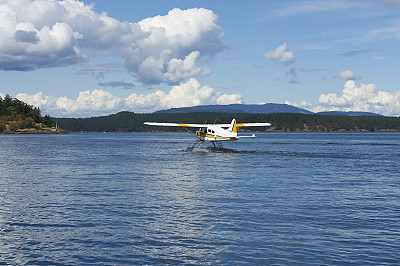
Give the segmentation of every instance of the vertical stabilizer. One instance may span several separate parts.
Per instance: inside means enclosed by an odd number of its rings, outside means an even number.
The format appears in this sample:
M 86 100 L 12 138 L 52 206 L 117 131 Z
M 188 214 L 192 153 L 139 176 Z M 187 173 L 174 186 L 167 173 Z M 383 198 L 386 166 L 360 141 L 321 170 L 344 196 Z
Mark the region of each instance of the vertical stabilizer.
M 236 121 L 237 120 L 233 119 L 229 128 L 228 127 L 228 131 L 235 133 L 237 133 L 236 122 Z

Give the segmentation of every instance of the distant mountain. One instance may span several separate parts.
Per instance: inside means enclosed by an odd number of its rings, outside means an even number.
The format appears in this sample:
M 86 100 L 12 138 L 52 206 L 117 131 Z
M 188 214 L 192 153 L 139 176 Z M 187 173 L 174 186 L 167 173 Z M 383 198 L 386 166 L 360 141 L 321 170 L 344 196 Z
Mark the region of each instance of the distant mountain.
M 347 112 L 339 111 L 330 111 L 326 112 L 319 112 L 315 114 L 321 115 L 346 116 L 382 116 L 382 115 L 374 113 L 368 112 L 359 112 L 351 111 Z
M 169 109 L 165 110 L 156 111 L 155 113 L 178 113 L 201 112 L 211 112 L 234 113 L 261 113 L 265 114 L 274 113 L 293 113 L 310 114 L 314 114 L 307 110 L 295 107 L 290 105 L 284 104 L 267 103 L 265 104 L 241 104 L 219 105 L 206 105 L 190 107 L 174 108 Z
M 265 104 L 241 104 L 219 105 L 205 105 L 189 107 L 175 108 L 167 109 L 154 112 L 155 113 L 180 113 L 203 112 L 209 112 L 232 113 L 260 113 L 264 114 L 277 113 L 292 113 L 311 114 L 315 113 L 301 108 L 285 104 L 267 103 Z M 319 112 L 315 114 L 321 115 L 344 116 L 383 116 L 375 113 L 367 112 L 363 112 L 351 111 L 347 112 L 341 111 L 328 111 L 326 112 Z

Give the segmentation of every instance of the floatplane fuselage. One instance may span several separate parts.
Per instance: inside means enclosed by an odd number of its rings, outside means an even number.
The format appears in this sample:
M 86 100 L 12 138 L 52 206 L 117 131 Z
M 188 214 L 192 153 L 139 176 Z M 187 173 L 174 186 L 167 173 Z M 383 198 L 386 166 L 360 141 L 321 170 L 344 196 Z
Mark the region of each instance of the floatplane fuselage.
M 230 124 L 194 124 L 172 123 L 146 122 L 143 124 L 154 126 L 162 126 L 183 127 L 187 128 L 189 127 L 200 128 L 196 132 L 197 139 L 191 148 L 192 150 L 196 145 L 200 143 L 200 147 L 206 141 L 213 143 L 213 145 L 218 144 L 221 149 L 222 147 L 221 141 L 235 141 L 241 138 L 253 138 L 256 136 L 254 134 L 250 136 L 238 136 L 237 127 L 263 127 L 270 126 L 270 123 L 237 123 L 234 118 Z

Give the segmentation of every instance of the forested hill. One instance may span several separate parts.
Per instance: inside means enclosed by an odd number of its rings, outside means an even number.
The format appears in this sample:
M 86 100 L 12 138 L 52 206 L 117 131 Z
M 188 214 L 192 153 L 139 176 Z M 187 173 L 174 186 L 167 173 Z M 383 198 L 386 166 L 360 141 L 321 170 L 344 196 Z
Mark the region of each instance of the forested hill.
M 15 98 L 11 98 L 8 94 L 3 99 L 0 95 L 0 133 L 33 133 L 37 132 L 42 133 L 46 133 L 46 128 L 51 129 L 52 121 L 49 115 L 42 117 L 41 114 L 40 109 L 31 105 L 25 103 Z
M 183 128 L 167 127 L 156 127 L 143 125 L 145 121 L 154 122 L 202 123 L 214 124 L 223 123 L 230 123 L 234 117 L 239 122 L 269 122 L 273 125 L 268 128 L 254 128 L 254 130 L 263 131 L 320 131 L 335 132 L 346 131 L 350 132 L 355 131 L 400 131 L 400 118 L 396 117 L 368 117 L 336 116 L 309 114 L 279 113 L 267 114 L 255 114 L 241 113 L 237 114 L 227 113 L 202 112 L 192 113 L 169 113 L 137 114 L 130 112 L 121 112 L 113 115 L 99 117 L 87 118 L 53 118 L 61 128 L 71 131 L 121 132 L 142 131 L 183 131 Z

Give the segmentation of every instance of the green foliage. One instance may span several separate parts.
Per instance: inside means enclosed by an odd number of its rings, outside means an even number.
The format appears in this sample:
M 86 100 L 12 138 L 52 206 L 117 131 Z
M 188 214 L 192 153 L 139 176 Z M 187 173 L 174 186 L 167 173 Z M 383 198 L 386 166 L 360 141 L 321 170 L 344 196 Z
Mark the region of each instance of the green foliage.
M 40 123 L 41 121 L 41 117 L 39 108 L 33 106 L 25 103 L 15 98 L 14 99 L 12 98 L 8 95 L 7 94 L 3 100 L 1 96 L 0 98 L 0 116 L 12 116 L 10 117 L 15 118 L 18 116 L 27 117 L 31 117 L 36 123 Z
M 145 121 L 154 122 L 202 123 L 214 124 L 229 123 L 234 117 L 239 122 L 270 122 L 273 126 L 262 128 L 245 128 L 245 130 L 272 131 L 325 131 L 329 132 L 340 131 L 400 131 L 400 118 L 396 117 L 362 116 L 355 117 L 347 116 L 335 116 L 308 114 L 286 113 L 260 114 L 238 113 L 240 114 L 211 112 L 177 113 L 137 114 L 130 112 L 122 112 L 107 116 L 78 119 L 72 118 L 56 118 L 52 119 L 49 115 L 42 117 L 38 108 L 6 95 L 4 99 L 0 96 L 0 132 L 6 131 L 7 125 L 10 131 L 35 127 L 40 123 L 45 126 L 50 127 L 56 121 L 61 128 L 72 131 L 109 131 L 120 132 L 143 131 L 184 131 L 184 128 L 166 127 L 155 127 L 144 125 Z
M 19 125 L 17 121 L 14 121 L 10 123 L 9 126 L 9 130 L 11 131 L 15 131 L 19 129 Z
M 266 115 L 266 119 L 271 123 L 275 130 L 282 131 L 325 131 L 329 132 L 342 131 L 384 131 L 388 130 L 395 131 L 400 131 L 400 118 L 396 117 L 370 116 L 335 116 L 310 114 L 292 114 L 279 113 L 275 114 L 270 114 Z
M 147 114 L 137 114 L 130 112 L 122 112 L 107 116 L 87 118 L 55 118 L 53 119 L 61 128 L 72 131 L 122 132 L 141 131 L 184 131 L 184 128 L 166 127 L 158 127 L 143 125 L 144 122 L 166 122 L 189 123 L 207 123 L 209 124 L 230 123 L 234 117 L 239 122 L 268 122 L 272 124 L 271 128 L 266 127 L 260 128 L 245 128 L 251 130 L 264 131 L 268 130 L 279 131 L 325 131 L 329 132 L 334 131 L 383 131 L 387 130 L 400 131 L 400 118 L 394 117 L 360 117 L 299 114 L 287 113 L 257 114 L 239 113 L 241 114 L 207 112 L 187 113 L 169 113 Z
M 52 120 L 51 118 L 48 114 L 46 115 L 42 118 L 42 124 L 46 127 L 51 127 L 52 125 Z
M 7 124 L 9 125 L 8 130 L 13 131 L 20 129 L 33 128 L 37 127 L 40 122 L 47 126 L 51 126 L 52 122 L 50 116 L 46 115 L 43 119 L 41 115 L 40 109 L 31 105 L 25 103 L 15 98 L 11 98 L 8 94 L 4 98 L 0 97 L 0 117 L 1 119 L 0 132 L 4 132 L 7 128 Z
M 2 132 L 6 130 L 6 124 L 2 121 L 0 121 L 0 132 Z
M 35 123 L 34 119 L 31 117 L 26 117 L 28 118 L 23 118 L 18 121 L 19 125 L 19 128 L 22 129 L 31 128 L 35 127 L 36 124 Z

